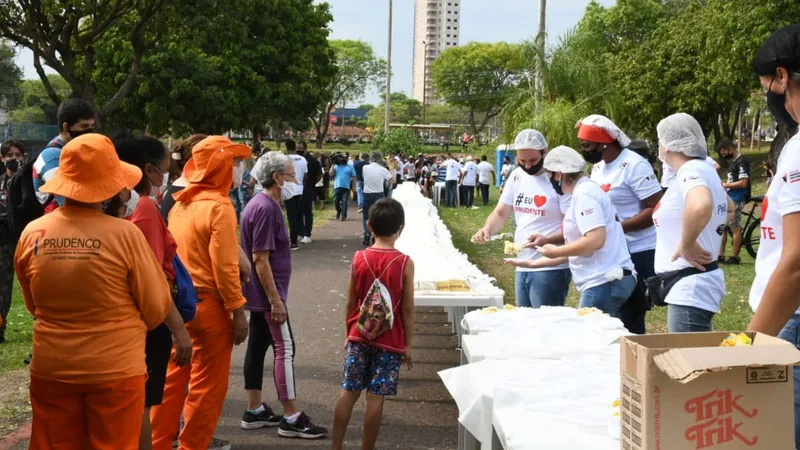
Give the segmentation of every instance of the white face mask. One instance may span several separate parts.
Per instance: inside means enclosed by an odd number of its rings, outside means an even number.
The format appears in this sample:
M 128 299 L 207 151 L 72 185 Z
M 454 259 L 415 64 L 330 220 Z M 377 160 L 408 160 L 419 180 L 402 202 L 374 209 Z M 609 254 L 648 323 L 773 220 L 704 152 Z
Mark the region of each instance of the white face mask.
M 126 209 L 124 216 L 124 218 L 129 218 L 133 213 L 138 203 L 140 196 L 135 190 L 130 190 L 130 199 L 125 203 Z
M 150 197 L 157 198 L 167 190 L 169 178 L 169 173 L 162 173 L 163 180 L 161 184 L 157 186 L 151 183 Z
M 297 184 L 293 182 L 285 182 L 281 187 L 281 196 L 282 200 L 286 200 L 290 199 L 296 195 Z

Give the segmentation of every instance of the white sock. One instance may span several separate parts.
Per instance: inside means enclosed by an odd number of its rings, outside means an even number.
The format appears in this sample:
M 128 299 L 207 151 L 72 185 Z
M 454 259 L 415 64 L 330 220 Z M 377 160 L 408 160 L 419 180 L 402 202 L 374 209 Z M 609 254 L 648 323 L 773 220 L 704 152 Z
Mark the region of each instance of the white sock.
M 254 414 L 259 414 L 265 411 L 264 405 L 262 404 L 257 408 L 249 411 Z
M 294 424 L 300 416 L 302 413 L 302 411 L 296 413 L 291 416 L 285 417 L 286 421 L 291 424 Z

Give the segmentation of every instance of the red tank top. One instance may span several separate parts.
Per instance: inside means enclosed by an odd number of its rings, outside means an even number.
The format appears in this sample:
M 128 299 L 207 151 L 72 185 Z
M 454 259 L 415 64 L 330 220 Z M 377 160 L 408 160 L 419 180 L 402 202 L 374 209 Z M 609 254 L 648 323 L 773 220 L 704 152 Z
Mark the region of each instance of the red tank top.
M 352 271 L 355 282 L 355 290 L 357 302 L 357 306 L 348 318 L 348 340 L 362 343 L 395 353 L 405 354 L 405 332 L 401 308 L 403 296 L 403 281 L 405 268 L 409 257 L 397 250 L 370 248 L 356 252 L 353 258 Z M 369 340 L 359 332 L 356 326 L 361 306 L 375 279 L 373 273 L 378 276 L 391 295 L 394 319 L 392 328 L 373 340 Z

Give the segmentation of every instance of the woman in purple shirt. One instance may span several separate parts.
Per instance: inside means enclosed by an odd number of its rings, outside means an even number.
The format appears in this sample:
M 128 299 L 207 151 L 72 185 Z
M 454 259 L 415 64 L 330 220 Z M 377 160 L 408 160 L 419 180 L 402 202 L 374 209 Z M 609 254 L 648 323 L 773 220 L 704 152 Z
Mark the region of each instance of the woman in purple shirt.
M 291 271 L 291 244 L 280 205 L 281 200 L 294 196 L 296 179 L 294 164 L 290 158 L 279 152 L 271 151 L 259 158 L 251 173 L 263 187 L 263 191 L 252 198 L 243 211 L 240 225 L 241 247 L 252 263 L 252 272 L 249 282 L 243 285 L 243 292 L 247 302 L 246 309 L 250 311 L 249 336 L 244 365 L 245 388 L 249 404 L 241 422 L 242 429 L 257 429 L 267 426 L 278 427 L 279 436 L 311 439 L 320 438 L 327 434 L 327 429 L 314 425 L 306 414 L 297 407 L 294 377 L 294 342 L 286 307 Z M 283 416 L 277 415 L 262 399 L 261 393 L 265 355 L 271 345 L 274 353 L 274 380 L 283 411 Z

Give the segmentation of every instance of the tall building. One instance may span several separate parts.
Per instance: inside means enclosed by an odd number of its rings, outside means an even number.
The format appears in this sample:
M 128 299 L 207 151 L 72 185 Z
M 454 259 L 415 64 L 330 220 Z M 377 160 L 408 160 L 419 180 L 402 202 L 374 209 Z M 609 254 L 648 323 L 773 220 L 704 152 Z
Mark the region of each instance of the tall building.
M 431 83 L 430 72 L 431 65 L 445 49 L 457 46 L 459 42 L 460 30 L 460 6 L 461 0 L 415 0 L 415 9 L 413 59 L 412 97 L 422 102 L 430 104 L 435 98 Z

